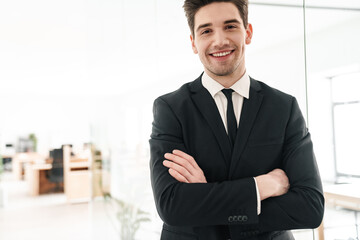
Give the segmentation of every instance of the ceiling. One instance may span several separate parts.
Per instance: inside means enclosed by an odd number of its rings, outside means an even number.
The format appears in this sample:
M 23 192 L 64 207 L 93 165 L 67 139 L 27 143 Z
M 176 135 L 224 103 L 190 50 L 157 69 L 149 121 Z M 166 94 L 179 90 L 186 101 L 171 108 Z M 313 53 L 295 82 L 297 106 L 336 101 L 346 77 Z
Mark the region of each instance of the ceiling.
M 194 61 L 187 61 L 192 55 L 189 42 L 184 43 L 183 34 L 188 40 L 188 31 L 180 4 L 166 0 L 142 0 L 146 8 L 139 11 L 139 2 L 135 5 L 133 0 L 124 0 L 115 2 L 95 0 L 90 2 L 79 0 L 65 0 L 60 2 L 43 0 L 0 1 L 0 96 L 6 94 L 38 94 L 42 93 L 61 94 L 65 92 L 73 94 L 118 94 L 133 88 L 138 88 L 152 81 L 158 81 L 160 72 L 173 71 L 171 65 L 183 64 L 185 72 L 187 64 L 192 66 Z M 261 1 L 251 0 L 249 21 L 254 25 L 254 36 L 250 51 L 260 51 L 290 41 L 302 41 L 304 30 L 304 14 L 301 1 L 293 0 Z M 355 11 L 360 5 L 360 1 L 340 1 L 308 0 L 305 5 L 328 8 L 309 8 L 305 11 L 306 21 L 306 33 L 310 34 L 322 31 L 335 25 L 345 23 L 354 19 L 359 22 L 360 11 Z M 350 8 L 354 10 L 335 10 L 328 7 Z M 135 70 L 138 77 L 135 81 L 131 77 Z M 174 13 L 169 18 L 169 11 Z M 285 4 L 294 7 L 284 7 Z

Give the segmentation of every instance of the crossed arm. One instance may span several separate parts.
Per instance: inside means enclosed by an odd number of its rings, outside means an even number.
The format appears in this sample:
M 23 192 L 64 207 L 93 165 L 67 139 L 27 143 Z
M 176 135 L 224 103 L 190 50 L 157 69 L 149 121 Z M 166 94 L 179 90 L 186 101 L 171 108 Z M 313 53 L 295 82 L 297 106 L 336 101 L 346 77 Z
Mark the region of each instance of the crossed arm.
M 182 151 L 174 149 L 172 153 L 167 153 L 164 155 L 165 159 L 162 164 L 169 169 L 169 174 L 179 182 L 188 183 L 207 183 L 207 181 L 203 171 L 198 165 L 193 157 Z M 257 184 L 261 200 L 264 200 L 270 197 L 280 196 L 284 194 L 288 191 L 290 186 L 288 178 L 284 171 L 280 169 L 275 169 L 266 174 L 260 175 L 255 177 Z
M 187 154 L 188 150 L 184 143 L 180 115 L 174 114 L 175 110 L 163 99 L 159 98 L 154 104 L 154 116 L 153 129 L 150 141 L 150 160 L 151 180 L 157 209 L 160 216 L 166 224 L 174 226 L 195 226 L 228 225 L 232 228 L 241 228 L 241 225 L 251 226 L 263 232 L 270 231 L 303 228 L 313 228 L 318 226 L 321 221 L 323 210 L 323 201 L 321 183 L 312 149 L 312 144 L 299 109 L 295 101 L 293 103 L 293 111 L 286 126 L 287 131 L 285 138 L 286 143 L 283 147 L 283 162 L 282 166 L 284 170 L 276 169 L 260 176 L 246 177 L 231 180 L 207 182 L 206 176 L 193 157 Z M 230 215 L 248 215 L 248 222 L 240 224 L 228 221 Z M 255 177 L 261 200 L 261 214 L 257 216 L 256 192 L 255 183 L 252 177 Z M 289 182 L 291 182 L 291 187 L 289 190 Z M 275 215 L 277 220 L 273 221 Z

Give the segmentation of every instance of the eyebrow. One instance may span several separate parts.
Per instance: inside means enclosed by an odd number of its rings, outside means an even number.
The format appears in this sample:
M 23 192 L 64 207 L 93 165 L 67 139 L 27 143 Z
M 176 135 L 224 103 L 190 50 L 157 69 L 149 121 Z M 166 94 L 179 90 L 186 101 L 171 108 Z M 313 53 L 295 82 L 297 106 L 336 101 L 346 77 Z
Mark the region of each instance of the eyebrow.
M 196 31 L 197 33 L 200 29 L 208 27 L 214 25 L 211 23 L 204 23 L 206 24 L 202 24 L 197 27 Z M 238 21 L 240 20 L 235 19 L 232 19 L 224 21 L 224 24 L 235 23 L 242 24 Z
M 205 28 L 213 25 L 210 23 L 204 23 L 206 24 L 202 24 L 197 27 L 196 31 L 197 33 L 200 29 Z
M 230 19 L 232 20 L 228 20 L 223 23 L 225 24 L 232 23 L 236 23 L 241 24 L 240 21 L 239 21 L 236 19 Z

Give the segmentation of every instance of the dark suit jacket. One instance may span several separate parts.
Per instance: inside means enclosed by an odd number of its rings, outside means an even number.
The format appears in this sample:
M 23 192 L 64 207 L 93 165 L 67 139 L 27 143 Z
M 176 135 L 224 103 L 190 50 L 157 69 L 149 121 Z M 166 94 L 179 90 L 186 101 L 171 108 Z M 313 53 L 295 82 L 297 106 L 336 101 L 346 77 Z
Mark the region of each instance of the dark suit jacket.
M 164 223 L 161 239 L 172 240 L 188 240 L 192 239 L 205 240 L 270 239 L 292 239 L 291 233 L 283 230 L 309 228 L 316 228 L 322 221 L 324 202 L 321 182 L 309 133 L 295 98 L 270 87 L 261 82 L 251 79 L 249 99 L 244 100 L 238 131 L 233 152 L 231 148 L 226 131 L 216 105 L 211 95 L 203 86 L 200 77 L 194 81 L 186 84 L 176 91 L 155 99 L 153 112 L 154 118 L 150 144 L 151 157 L 150 161 L 151 181 L 157 210 Z M 208 183 L 180 183 L 169 174 L 167 168 L 162 165 L 164 154 L 177 148 L 193 156 L 204 173 Z M 261 202 L 261 214 L 257 215 L 257 196 L 253 177 L 267 173 L 276 168 L 281 168 L 287 173 L 291 186 L 289 192 L 279 197 L 270 198 Z

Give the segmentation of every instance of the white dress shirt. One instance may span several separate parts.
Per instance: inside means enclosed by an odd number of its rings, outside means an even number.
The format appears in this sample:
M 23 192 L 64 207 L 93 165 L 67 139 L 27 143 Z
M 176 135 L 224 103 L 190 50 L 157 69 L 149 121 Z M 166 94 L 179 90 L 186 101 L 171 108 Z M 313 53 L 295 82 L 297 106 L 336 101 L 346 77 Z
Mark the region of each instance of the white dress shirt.
M 221 90 L 225 88 L 215 80 L 213 79 L 204 72 L 202 76 L 202 85 L 206 88 L 213 98 L 215 102 L 224 125 L 227 132 L 227 113 L 226 115 L 227 109 L 227 99 Z M 243 76 L 230 87 L 234 91 L 232 95 L 232 99 L 233 103 L 234 111 L 237 123 L 237 127 L 239 124 L 244 98 L 249 99 L 250 85 L 250 79 L 246 71 Z M 260 196 L 257 185 L 256 179 L 254 178 L 256 188 L 257 196 L 257 214 L 259 215 L 261 211 L 261 201 Z

